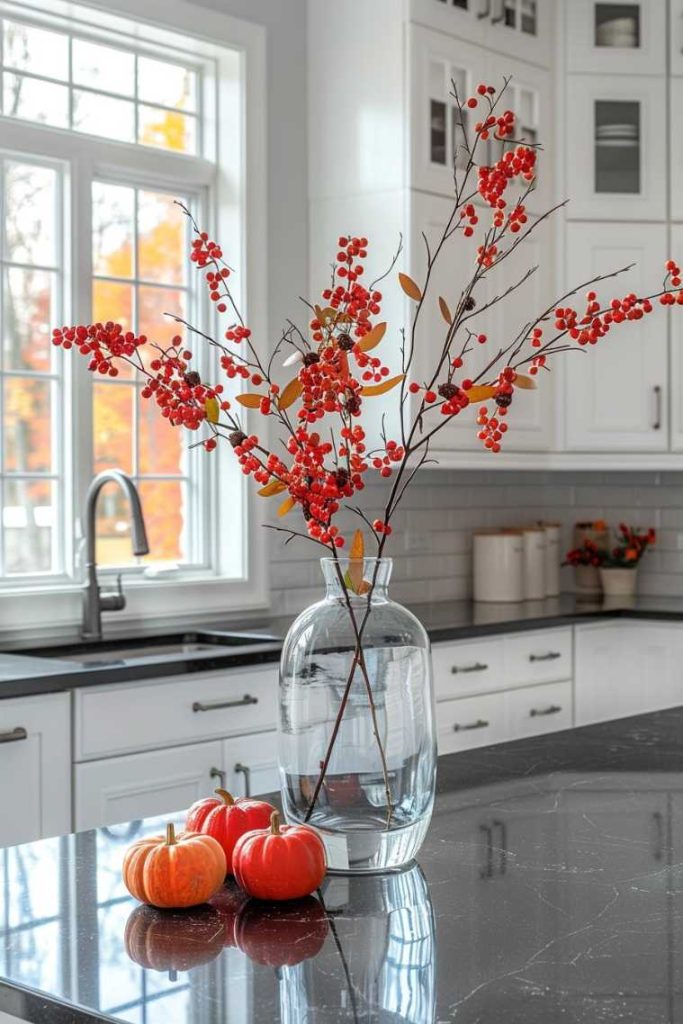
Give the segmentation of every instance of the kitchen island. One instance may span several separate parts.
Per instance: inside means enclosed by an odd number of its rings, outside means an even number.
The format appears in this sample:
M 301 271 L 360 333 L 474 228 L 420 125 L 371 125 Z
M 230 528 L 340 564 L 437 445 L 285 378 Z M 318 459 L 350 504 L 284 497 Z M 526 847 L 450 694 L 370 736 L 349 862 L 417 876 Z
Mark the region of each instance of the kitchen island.
M 416 866 L 399 874 L 366 878 L 328 877 L 316 899 L 277 911 L 256 903 L 242 904 L 229 889 L 215 907 L 173 916 L 138 908 L 120 882 L 120 861 L 131 838 L 159 830 L 159 822 L 143 821 L 0 850 L 0 1021 L 4 1024 L 82 1024 L 93 1021 L 186 1024 L 335 1021 L 495 1024 L 632 1021 L 641 1024 L 670 1024 L 683 1020 L 683 709 L 676 709 L 451 755 L 439 760 L 438 794 L 432 826 Z

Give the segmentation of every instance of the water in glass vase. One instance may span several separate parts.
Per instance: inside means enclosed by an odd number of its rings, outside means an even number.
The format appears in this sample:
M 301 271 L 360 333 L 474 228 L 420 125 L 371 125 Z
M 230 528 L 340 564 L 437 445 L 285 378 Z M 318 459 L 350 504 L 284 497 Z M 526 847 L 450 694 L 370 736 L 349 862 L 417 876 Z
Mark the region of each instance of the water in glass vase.
M 385 871 L 400 868 L 415 858 L 425 836 L 433 807 L 436 756 L 429 642 L 423 627 L 409 611 L 389 599 L 387 591 L 391 560 L 364 559 L 363 578 L 373 584 L 370 595 L 345 592 L 341 582 L 349 565 L 342 560 L 322 559 L 327 591 L 325 598 L 302 613 L 291 628 L 284 644 L 281 666 L 279 725 L 279 758 L 284 812 L 290 822 L 306 822 L 320 829 L 326 841 L 331 870 L 355 872 Z

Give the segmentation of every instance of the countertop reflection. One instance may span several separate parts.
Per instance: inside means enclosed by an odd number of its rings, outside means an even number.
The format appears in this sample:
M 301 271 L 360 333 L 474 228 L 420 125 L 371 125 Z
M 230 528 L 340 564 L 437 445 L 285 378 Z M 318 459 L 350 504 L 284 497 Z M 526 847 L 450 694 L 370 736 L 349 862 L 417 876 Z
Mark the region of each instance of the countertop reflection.
M 636 1021 L 640 1024 L 670 1024 L 683 1020 L 683 708 L 456 755 L 439 760 L 439 790 L 433 824 L 418 865 L 398 874 L 363 878 L 331 876 L 316 896 L 279 907 L 248 900 L 230 884 L 210 906 L 169 915 L 136 905 L 123 888 L 119 873 L 124 850 L 134 836 L 159 831 L 159 822 L 148 820 L 0 851 L 0 977 L 0 1011 L 20 1021 L 55 1024 L 113 1020 L 136 1024 L 237 1024 L 333 1022 L 456 1022 L 470 1024 Z

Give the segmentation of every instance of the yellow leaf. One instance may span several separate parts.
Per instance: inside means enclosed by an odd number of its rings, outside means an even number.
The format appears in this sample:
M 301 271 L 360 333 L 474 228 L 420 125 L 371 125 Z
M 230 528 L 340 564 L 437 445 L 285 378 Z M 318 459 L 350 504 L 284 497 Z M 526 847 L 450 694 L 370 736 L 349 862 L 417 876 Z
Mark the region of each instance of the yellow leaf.
M 358 529 L 355 533 L 352 541 L 350 549 L 348 570 L 345 578 L 348 586 L 357 594 L 361 594 L 361 588 L 363 583 L 364 557 L 364 540 L 362 530 Z
M 277 513 L 278 517 L 282 517 L 288 514 L 295 505 L 295 500 L 289 495 L 281 504 L 278 509 Z
M 363 352 L 369 351 L 376 347 L 381 341 L 386 331 L 387 324 L 384 322 L 375 325 L 358 343 L 358 349 Z
M 280 394 L 278 402 L 279 409 L 283 411 L 290 407 L 300 396 L 302 392 L 302 384 L 296 376 L 286 385 Z
M 250 408 L 259 408 L 263 396 L 253 393 L 243 393 L 236 396 L 236 401 L 245 407 Z
M 350 560 L 362 560 L 364 557 L 364 537 L 361 529 L 357 529 L 355 532 L 350 549 Z
M 496 394 L 497 388 L 492 386 L 476 385 L 465 392 L 471 402 L 475 402 L 484 401 L 492 397 Z
M 440 310 L 442 317 L 447 324 L 451 327 L 453 320 L 452 315 L 448 305 L 445 299 L 440 296 L 438 301 Z
M 523 389 L 535 389 L 537 386 L 536 381 L 531 377 L 518 373 L 513 383 L 515 387 Z
M 360 393 L 362 397 L 370 397 L 380 395 L 386 393 L 402 381 L 406 375 L 401 374 L 385 380 L 378 384 L 365 386 L 361 388 Z
M 218 400 L 214 397 L 205 399 L 205 407 L 206 417 L 209 422 L 214 424 L 219 422 L 219 417 L 220 408 Z
M 399 282 L 403 291 L 407 296 L 415 301 L 419 301 L 422 297 L 422 292 L 414 280 L 406 274 L 399 272 Z
M 280 494 L 287 489 L 285 484 L 278 480 L 274 479 L 257 491 L 258 495 L 264 497 L 268 497 Z

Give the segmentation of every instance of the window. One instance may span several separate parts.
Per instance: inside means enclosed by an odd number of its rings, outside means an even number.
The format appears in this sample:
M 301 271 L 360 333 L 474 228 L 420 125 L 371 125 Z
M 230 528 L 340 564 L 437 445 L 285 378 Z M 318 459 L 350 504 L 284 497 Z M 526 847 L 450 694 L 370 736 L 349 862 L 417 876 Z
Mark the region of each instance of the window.
M 105 570 L 125 570 L 132 586 L 162 587 L 158 571 L 150 578 L 148 562 L 172 565 L 167 584 L 211 578 L 229 583 L 223 608 L 238 594 L 252 594 L 254 603 L 262 603 L 262 573 L 247 536 L 246 489 L 240 474 L 191 448 L 192 436 L 170 428 L 153 405 L 139 400 L 143 374 L 130 368 L 115 378 L 92 378 L 84 364 L 50 345 L 53 325 L 113 319 L 165 346 L 177 333 L 199 354 L 180 325 L 163 314 L 175 314 L 205 330 L 214 327 L 188 261 L 189 225 L 176 200 L 187 206 L 198 221 L 235 239 L 236 258 L 245 264 L 251 254 L 245 243 L 246 212 L 262 204 L 263 173 L 254 158 L 263 138 L 256 124 L 244 131 L 252 94 L 263 85 L 262 31 L 212 12 L 213 36 L 227 44 L 194 42 L 187 29 L 197 11 L 180 0 L 168 0 L 160 8 L 172 29 L 149 28 L 120 15 L 130 0 L 111 0 L 111 9 L 95 11 L 57 0 L 0 0 L 0 323 L 2 330 L 0 357 L 0 587 L 4 591 L 70 589 L 75 596 L 81 577 L 79 526 L 85 492 L 94 473 L 118 466 L 134 478 L 142 496 L 151 550 L 146 559 L 132 559 L 125 499 L 112 484 L 103 490 L 98 509 L 98 564 Z M 217 519 L 230 498 L 232 530 L 226 539 Z M 258 283 L 242 279 L 241 302 L 246 306 Z M 201 373 L 215 373 L 210 353 L 202 352 Z M 262 238 L 261 213 L 254 212 L 254 239 Z M 170 597 L 156 608 L 157 613 L 173 610 Z M 77 618 L 77 600 L 71 600 L 69 618 Z

